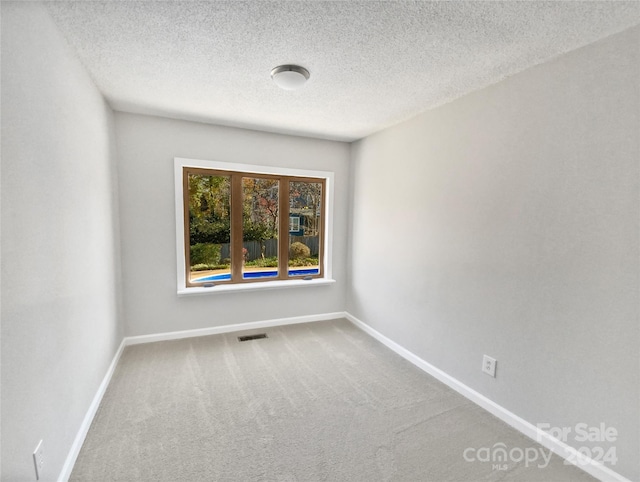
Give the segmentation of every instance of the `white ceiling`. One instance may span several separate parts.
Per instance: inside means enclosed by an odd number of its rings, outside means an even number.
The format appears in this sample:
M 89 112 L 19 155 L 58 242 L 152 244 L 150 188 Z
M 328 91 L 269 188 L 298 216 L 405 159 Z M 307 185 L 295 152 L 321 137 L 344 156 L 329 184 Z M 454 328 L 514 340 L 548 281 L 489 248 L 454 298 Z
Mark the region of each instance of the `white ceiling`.
M 114 109 L 292 134 L 351 141 L 404 120 L 549 59 L 640 23 L 640 2 L 560 2 L 506 2 L 348 1 L 344 2 L 236 1 L 175 2 L 145 1 L 55 1 L 46 3 L 52 16 Z M 312 72 L 309 82 L 299 91 L 281 91 L 270 79 L 271 68 L 284 63 L 298 63 Z

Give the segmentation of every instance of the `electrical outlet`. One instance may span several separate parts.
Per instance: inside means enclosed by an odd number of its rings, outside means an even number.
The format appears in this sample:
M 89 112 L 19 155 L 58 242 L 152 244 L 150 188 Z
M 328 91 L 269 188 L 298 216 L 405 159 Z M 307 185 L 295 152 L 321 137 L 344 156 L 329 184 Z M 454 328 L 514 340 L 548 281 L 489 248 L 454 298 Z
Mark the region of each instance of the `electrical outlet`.
M 493 358 L 486 355 L 484 355 L 483 358 L 482 371 L 487 374 L 495 378 L 496 374 L 496 367 L 497 363 L 496 359 Z
M 33 453 L 33 458 L 35 467 L 36 475 L 36 480 L 40 480 L 42 474 L 42 470 L 44 462 L 43 453 L 43 441 L 41 440 L 38 444 L 36 448 Z

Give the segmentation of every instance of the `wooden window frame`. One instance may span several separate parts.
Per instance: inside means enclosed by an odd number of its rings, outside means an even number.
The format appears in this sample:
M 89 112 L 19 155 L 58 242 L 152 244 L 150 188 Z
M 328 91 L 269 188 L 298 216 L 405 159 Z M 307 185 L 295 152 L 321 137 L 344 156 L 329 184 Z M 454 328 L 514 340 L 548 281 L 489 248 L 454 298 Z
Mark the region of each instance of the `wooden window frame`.
M 280 174 L 265 173 L 264 169 L 254 170 L 233 170 L 185 165 L 180 165 L 180 173 L 182 184 L 182 225 L 184 252 L 184 284 L 186 288 L 208 287 L 214 285 L 232 285 L 262 283 L 277 281 L 323 279 L 326 273 L 325 245 L 327 241 L 326 233 L 328 221 L 327 212 L 330 197 L 328 187 L 329 176 L 325 177 L 304 175 Z M 190 260 L 189 197 L 188 178 L 189 174 L 229 177 L 231 186 L 230 197 L 230 236 L 231 280 L 192 282 L 190 278 Z M 278 276 L 261 278 L 243 278 L 243 206 L 242 179 L 247 177 L 261 179 L 278 180 Z M 322 194 L 320 212 L 320 222 L 318 228 L 318 275 L 293 276 L 289 274 L 289 227 L 290 205 L 289 190 L 290 182 L 304 182 L 322 184 Z

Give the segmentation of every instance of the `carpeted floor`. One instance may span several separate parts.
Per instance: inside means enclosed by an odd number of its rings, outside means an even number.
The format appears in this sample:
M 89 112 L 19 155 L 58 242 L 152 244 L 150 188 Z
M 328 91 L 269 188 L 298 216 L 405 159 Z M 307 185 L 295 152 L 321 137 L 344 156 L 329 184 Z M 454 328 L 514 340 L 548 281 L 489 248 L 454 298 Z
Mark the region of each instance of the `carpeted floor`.
M 244 332 L 138 345 L 126 348 L 86 439 L 71 476 L 72 481 L 303 481 L 312 480 L 351 481 L 475 481 L 479 480 L 558 481 L 586 481 L 595 479 L 555 457 L 542 469 L 547 451 L 387 349 L 344 319 L 259 330 L 268 334 L 267 339 L 239 342 L 236 336 L 252 333 Z M 503 443 L 508 452 L 516 447 L 540 457 L 534 462 L 481 462 L 473 459 L 494 452 Z

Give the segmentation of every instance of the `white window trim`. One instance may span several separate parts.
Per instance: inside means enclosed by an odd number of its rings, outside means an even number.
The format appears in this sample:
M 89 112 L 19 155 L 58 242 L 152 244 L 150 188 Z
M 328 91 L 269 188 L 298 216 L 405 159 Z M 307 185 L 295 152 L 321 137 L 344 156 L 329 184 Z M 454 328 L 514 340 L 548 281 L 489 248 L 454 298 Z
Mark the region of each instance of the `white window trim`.
M 233 163 L 227 162 L 181 158 L 175 157 L 174 162 L 176 228 L 177 280 L 177 295 L 211 294 L 238 291 L 250 291 L 268 289 L 326 285 L 336 282 L 332 278 L 333 219 L 334 211 L 334 173 L 329 171 L 307 170 Z M 251 173 L 258 174 L 272 174 L 325 179 L 326 198 L 325 215 L 323 272 L 325 277 L 308 280 L 284 280 L 257 282 L 252 283 L 215 285 L 211 287 L 186 287 L 186 279 L 184 225 L 183 187 L 183 167 L 190 167 Z

